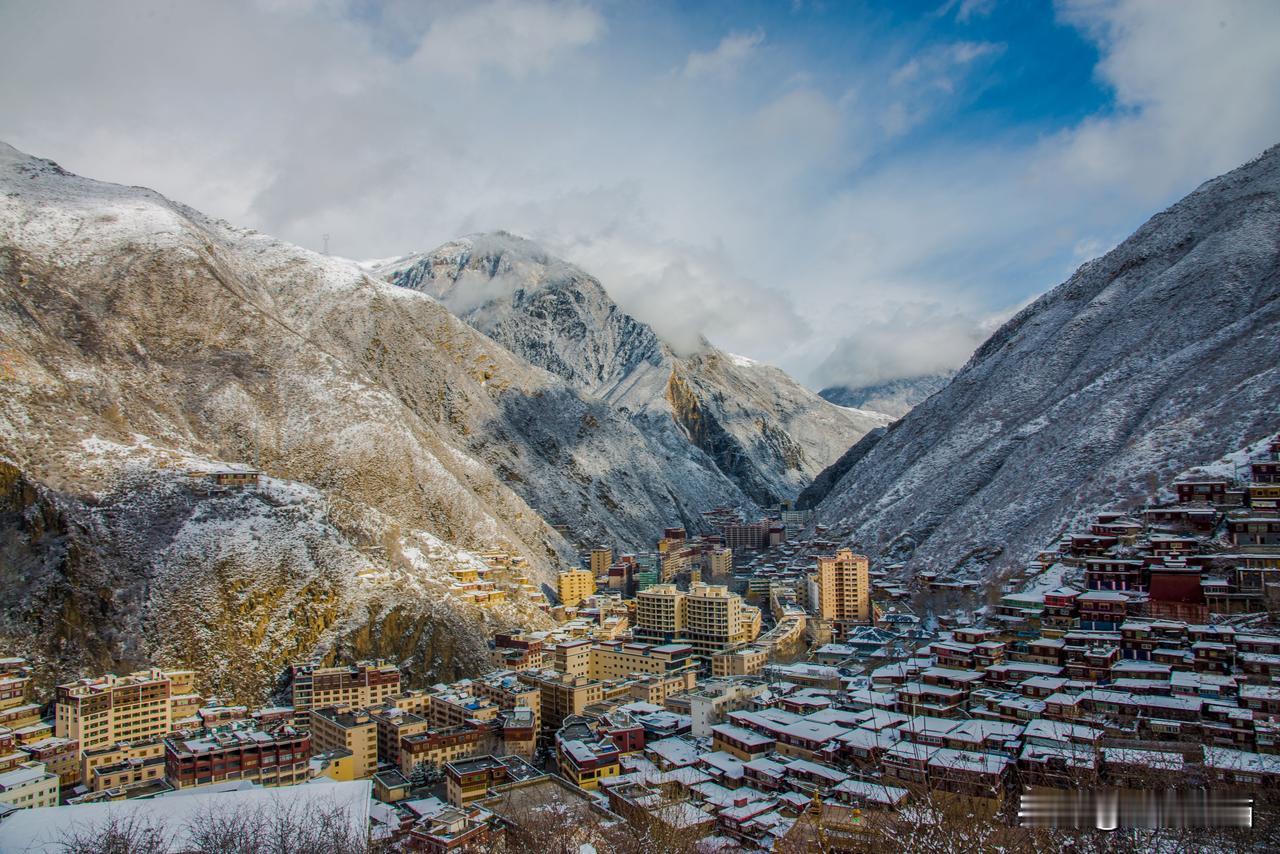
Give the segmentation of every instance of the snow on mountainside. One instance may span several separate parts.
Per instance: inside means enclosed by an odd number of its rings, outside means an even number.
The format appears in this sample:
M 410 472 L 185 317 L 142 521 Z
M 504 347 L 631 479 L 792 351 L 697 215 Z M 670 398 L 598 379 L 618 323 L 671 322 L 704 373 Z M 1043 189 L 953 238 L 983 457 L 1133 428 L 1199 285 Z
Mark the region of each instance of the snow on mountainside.
M 705 345 L 703 352 L 683 358 L 671 350 L 652 329 L 619 309 L 596 279 L 531 242 L 504 232 L 463 238 L 429 252 L 366 266 L 371 272 L 403 287 L 430 293 L 473 326 L 516 353 L 628 414 L 645 435 L 686 465 L 705 468 L 704 478 L 717 484 L 726 479 L 758 505 L 793 497 L 862 434 L 891 420 L 880 413 L 851 411 L 827 404 L 779 370 Z
M 454 317 L 435 299 L 373 279 L 353 263 L 330 258 L 207 217 L 148 190 L 94 182 L 0 144 L 0 558 L 5 591 L 19 591 L 0 608 L 0 647 L 39 636 L 46 673 L 130 667 L 151 660 L 181 665 L 213 638 L 226 637 L 227 670 L 213 675 L 246 698 L 263 694 L 279 666 L 303 656 L 349 650 L 411 661 L 415 680 L 449 678 L 487 665 L 486 625 L 536 625 L 546 617 L 516 606 L 482 609 L 447 594 L 448 568 L 495 547 L 525 558 L 541 582 L 574 553 L 544 519 L 554 514 L 585 534 L 631 544 L 649 542 L 666 523 L 695 515 L 727 492 L 692 489 L 673 497 L 664 478 L 701 476 L 655 462 L 653 442 L 613 409 L 516 356 Z M 203 497 L 191 494 L 185 472 L 238 463 L 258 464 L 272 480 L 252 495 Z
M 1153 497 L 1153 485 L 1274 432 L 1280 419 L 1280 146 L 1248 164 L 1207 184 L 1149 221 L 1112 252 L 1083 266 L 1067 281 L 1019 313 L 990 338 L 946 387 L 916 407 L 855 461 L 817 508 L 817 521 L 833 527 L 880 563 L 906 562 L 906 569 L 956 570 L 973 576 L 1021 562 L 1083 515 L 1101 509 L 1131 507 Z
M 915 406 L 945 386 L 955 374 L 953 372 L 893 380 L 869 386 L 852 387 L 839 385 L 827 387 L 818 392 L 820 396 L 836 405 L 874 410 L 899 418 L 905 415 Z

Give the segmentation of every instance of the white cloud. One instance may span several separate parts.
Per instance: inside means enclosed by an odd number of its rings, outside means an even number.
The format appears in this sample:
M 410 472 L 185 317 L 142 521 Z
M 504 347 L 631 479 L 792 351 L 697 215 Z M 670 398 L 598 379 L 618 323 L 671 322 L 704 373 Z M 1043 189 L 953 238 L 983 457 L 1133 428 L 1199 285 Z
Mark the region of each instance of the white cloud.
M 815 372 L 815 381 L 822 386 L 841 384 L 856 388 L 896 379 L 932 375 L 951 370 L 962 364 L 1007 315 L 1003 313 L 992 318 L 977 318 L 942 303 L 931 301 L 910 301 L 891 305 L 887 311 L 854 317 L 848 332 Z
M 750 32 L 732 32 L 724 36 L 714 50 L 703 52 L 690 52 L 682 72 L 686 78 L 694 79 L 708 77 L 726 79 L 734 77 L 764 40 L 765 34 L 761 28 Z
M 878 122 L 888 138 L 900 136 L 922 124 L 940 109 L 953 106 L 954 96 L 979 69 L 981 59 L 993 60 L 1004 51 L 1005 45 L 989 42 L 963 41 L 932 46 L 914 55 L 890 74 L 888 91 L 893 100 L 884 107 Z
M 1061 19 L 1083 30 L 1098 45 L 1102 56 L 1096 71 L 1098 78 L 1113 89 L 1118 107 L 1115 113 L 1091 118 L 1046 144 L 1043 169 L 1097 185 L 1122 185 L 1140 197 L 1156 200 L 1232 168 L 1278 141 L 1280 137 L 1280 114 L 1273 107 L 1280 99 L 1280 6 L 1267 0 L 1172 5 L 1156 0 L 1131 0 L 1111 5 L 1088 0 L 1070 0 L 1057 5 Z
M 573 2 L 547 2 L 543 0 L 490 0 L 468 6 L 434 21 L 427 30 L 413 58 L 414 63 L 428 71 L 468 77 L 490 68 L 498 68 L 515 77 L 546 71 L 566 53 L 596 41 L 605 31 L 604 20 L 598 11 L 588 6 Z
M 733 31 L 704 56 L 698 75 L 719 85 L 694 85 L 682 73 L 695 55 L 686 38 L 635 45 L 620 7 L 551 2 L 390 2 L 349 17 L 345 4 L 271 1 L 266 9 L 241 3 L 141 5 L 127 21 L 106 4 L 4 4 L 0 14 L 0 139 L 94 177 L 150 186 L 218 216 L 316 248 L 326 232 L 335 254 L 375 258 L 432 247 L 464 233 L 505 228 L 532 236 L 598 275 L 623 305 L 687 350 L 703 335 L 729 350 L 781 365 L 805 380 L 886 379 L 964 360 L 990 317 L 1067 277 L 1073 265 L 1105 249 L 1170 200 L 1280 141 L 1280 51 L 1280 3 L 1065 3 L 1058 14 L 1099 46 L 1098 79 L 1115 92 L 1116 106 L 1058 133 L 958 139 L 946 133 L 946 119 L 1001 67 L 1000 46 L 977 40 L 928 45 L 890 39 L 851 53 L 846 67 L 814 66 L 808 53 L 771 29 L 767 51 L 760 31 Z

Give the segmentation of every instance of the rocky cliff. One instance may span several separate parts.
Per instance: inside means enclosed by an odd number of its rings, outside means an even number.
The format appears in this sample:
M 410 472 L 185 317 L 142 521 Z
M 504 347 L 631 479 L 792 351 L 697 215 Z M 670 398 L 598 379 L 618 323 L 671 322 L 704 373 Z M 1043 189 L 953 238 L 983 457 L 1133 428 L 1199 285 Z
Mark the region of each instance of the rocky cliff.
M 700 353 L 679 356 L 650 328 L 619 309 L 598 280 L 529 241 L 499 232 L 460 239 L 432 251 L 369 265 L 370 271 L 402 287 L 431 294 L 466 321 L 517 354 L 559 376 L 578 389 L 624 413 L 661 452 L 662 460 L 681 469 L 681 476 L 665 478 L 674 494 L 709 491 L 731 504 L 738 492 L 761 506 L 792 498 L 860 436 L 890 420 L 886 415 L 832 406 L 777 369 L 704 345 Z
M 0 453 L 12 487 L 3 520 L 5 590 L 18 591 L 0 615 L 0 648 L 42 644 L 40 652 L 63 672 L 156 661 L 186 665 L 208 652 L 227 665 L 217 678 L 240 696 L 261 695 L 278 667 L 304 653 L 377 652 L 411 661 L 417 679 L 446 678 L 484 666 L 483 641 L 492 625 L 538 625 L 543 616 L 517 606 L 483 610 L 448 593 L 449 569 L 482 550 L 501 549 L 525 558 L 542 582 L 575 554 L 545 519 L 571 522 L 584 536 L 647 544 L 664 525 L 740 495 L 733 486 L 672 494 L 654 442 L 612 406 L 529 364 L 450 314 L 435 298 L 371 278 L 353 263 L 322 256 L 210 218 L 150 191 L 90 181 L 4 146 L 0 156 Z M 236 464 L 259 466 L 268 476 L 262 489 L 234 495 L 192 495 L 188 473 Z
M 947 386 L 914 408 L 852 465 L 818 507 L 817 521 L 833 526 L 881 563 L 905 562 L 907 570 L 925 568 L 981 575 L 1024 560 L 1087 511 L 1140 504 L 1168 477 L 1274 432 L 1280 413 L 1280 146 L 1238 169 L 1208 183 L 1149 221 L 1113 251 L 1084 265 L 1068 280 L 1016 315 L 989 339 Z

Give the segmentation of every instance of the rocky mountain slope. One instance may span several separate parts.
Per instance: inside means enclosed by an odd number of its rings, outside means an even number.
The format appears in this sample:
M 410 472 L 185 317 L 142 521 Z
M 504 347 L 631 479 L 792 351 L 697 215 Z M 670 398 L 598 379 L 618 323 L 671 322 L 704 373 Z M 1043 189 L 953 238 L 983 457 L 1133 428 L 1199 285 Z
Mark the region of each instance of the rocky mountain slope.
M 420 679 L 444 678 L 483 667 L 485 624 L 537 625 L 542 616 L 517 607 L 483 610 L 448 594 L 449 568 L 480 550 L 502 549 L 525 558 L 542 581 L 574 554 L 545 518 L 564 518 L 586 534 L 628 543 L 649 542 L 662 526 L 741 495 L 729 482 L 708 485 L 700 470 L 689 473 L 690 486 L 673 495 L 682 467 L 658 462 L 653 441 L 606 403 L 527 363 L 457 319 L 430 296 L 374 280 L 356 266 L 213 220 L 144 189 L 105 184 L 68 174 L 56 165 L 0 145 L 0 452 L 7 497 L 0 511 L 0 571 L 10 594 L 0 612 L 0 648 L 37 645 L 49 672 L 129 666 L 153 660 L 190 665 L 196 651 L 217 652 L 224 689 L 260 695 L 278 667 L 305 655 L 354 648 L 411 660 Z M 261 491 L 239 497 L 193 496 L 187 471 L 256 463 L 271 477 Z
M 504 232 L 463 238 L 429 252 L 369 265 L 370 271 L 402 287 L 432 294 L 461 318 L 517 354 L 567 380 L 571 385 L 627 414 L 649 440 L 688 467 L 702 467 L 711 483 L 726 477 L 752 501 L 765 506 L 796 495 L 814 476 L 864 433 L 889 421 L 885 415 L 831 406 L 779 370 L 705 345 L 699 354 L 678 356 L 652 329 L 619 309 L 597 280 L 572 265 L 551 256 L 535 244 Z
M 955 372 L 948 373 L 898 379 L 867 386 L 855 386 L 838 385 L 825 388 L 819 391 L 819 395 L 830 402 L 840 406 L 874 410 L 898 418 L 902 417 L 914 407 L 946 385 Z
M 979 575 L 1022 561 L 1072 523 L 1081 512 L 1140 504 L 1167 478 L 1275 431 L 1280 411 L 1280 151 L 1280 147 L 1206 185 L 1150 220 L 1112 252 L 1081 267 L 1070 279 L 1026 308 L 995 333 L 946 387 L 916 407 L 855 461 L 817 508 L 817 521 L 833 526 L 882 564 L 904 561 L 906 570 L 929 569 Z

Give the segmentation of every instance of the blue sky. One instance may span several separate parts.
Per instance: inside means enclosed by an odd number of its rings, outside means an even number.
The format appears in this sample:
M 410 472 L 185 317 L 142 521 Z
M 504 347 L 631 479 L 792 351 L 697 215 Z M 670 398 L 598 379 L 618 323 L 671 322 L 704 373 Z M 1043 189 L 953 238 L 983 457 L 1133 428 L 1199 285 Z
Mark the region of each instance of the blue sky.
M 618 302 L 684 350 L 703 336 L 732 351 L 779 364 L 809 384 L 869 383 L 957 367 L 1010 312 L 1065 279 L 1080 263 L 1109 249 L 1158 209 L 1280 140 L 1280 4 L 1266 0 L 939 0 L 935 2 L 637 3 L 614 0 L 245 0 L 223 3 L 137 3 L 126 16 L 106 3 L 0 4 L 0 139 L 92 177 L 148 186 L 218 216 L 319 250 L 327 233 L 333 253 L 364 259 L 424 250 L 464 233 L 504 228 L 532 237 L 599 276 Z

